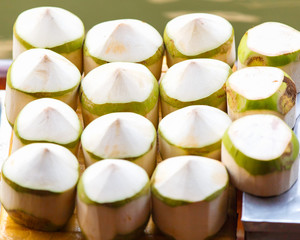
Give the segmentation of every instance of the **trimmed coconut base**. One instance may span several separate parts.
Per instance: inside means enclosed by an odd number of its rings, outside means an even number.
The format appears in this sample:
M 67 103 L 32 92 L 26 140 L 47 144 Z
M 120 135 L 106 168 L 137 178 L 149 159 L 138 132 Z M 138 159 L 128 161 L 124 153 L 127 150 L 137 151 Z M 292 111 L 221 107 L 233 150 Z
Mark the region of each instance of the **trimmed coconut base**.
M 291 187 L 296 181 L 298 177 L 298 172 L 299 158 L 296 159 L 291 168 L 291 169 L 283 171 L 278 171 L 263 175 L 252 175 L 244 169 L 238 166 L 233 158 L 229 153 L 224 145 L 222 143 L 222 161 L 225 165 L 229 173 L 232 184 L 242 191 L 258 196 L 266 197 L 279 195 L 291 188 Z
M 88 205 L 83 202 L 77 197 L 77 213 L 80 226 L 83 232 L 87 239 L 92 240 L 100 240 L 122 239 L 126 240 L 137 239 L 141 236 L 149 220 L 150 206 L 150 199 L 148 194 L 129 202 L 125 205 L 118 208 L 116 207 L 109 207 L 109 205 Z
M 154 196 L 152 197 L 153 213 L 153 221 L 163 233 L 177 240 L 197 240 L 204 239 L 217 233 L 221 228 L 225 222 L 227 217 L 227 209 L 228 187 L 222 194 L 212 201 L 203 201 L 175 207 L 169 206 L 162 202 Z

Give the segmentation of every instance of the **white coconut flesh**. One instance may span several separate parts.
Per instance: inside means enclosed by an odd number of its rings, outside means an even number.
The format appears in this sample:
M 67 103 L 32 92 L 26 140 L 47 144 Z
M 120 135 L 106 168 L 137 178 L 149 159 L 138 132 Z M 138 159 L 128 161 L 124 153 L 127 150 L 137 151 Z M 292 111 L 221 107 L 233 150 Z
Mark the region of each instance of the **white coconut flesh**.
M 274 94 L 278 90 L 282 83 L 284 78 L 284 72 L 280 69 L 273 67 L 253 67 L 249 68 L 245 68 L 233 73 L 229 78 L 228 81 L 230 88 L 247 99 L 250 100 L 256 100 L 265 99 L 269 97 Z
M 172 66 L 167 72 L 161 82 L 161 86 L 169 97 L 176 99 L 180 101 L 185 102 L 193 101 L 205 98 L 222 88 L 231 72 L 229 65 L 223 62 L 218 60 L 208 59 L 194 59 L 184 61 Z
M 82 21 L 76 16 L 70 12 L 66 10 L 60 8 L 54 7 L 39 7 L 25 11 L 19 15 L 15 23 L 15 30 L 18 36 L 25 41 L 35 47 L 44 48 L 51 48 L 56 47 L 83 37 L 84 33 L 84 27 Z
M 10 79 L 12 87 L 18 90 L 29 93 L 42 92 L 57 92 L 69 90 L 75 87 L 79 84 L 81 77 L 79 70 L 68 60 L 60 55 L 50 50 L 44 49 L 31 49 L 21 54 L 13 63 L 11 67 L 10 74 Z
M 197 55 L 208 51 L 216 48 L 220 46 L 230 39 L 233 30 L 231 25 L 228 21 L 223 18 L 216 15 L 201 13 L 194 14 L 188 14 L 177 17 L 172 20 L 167 24 L 166 28 L 166 32 L 169 37 L 174 41 L 174 44 L 178 51 L 183 54 L 189 56 Z
M 149 173 L 153 171 L 155 166 L 156 131 L 152 123 L 142 116 L 134 113 L 127 113 L 123 112 L 121 113 L 111 113 L 98 118 L 89 124 L 84 131 L 81 138 L 86 164 L 89 165 L 96 161 L 90 154 L 92 154 L 101 158 L 140 158 L 140 160 L 136 159 L 133 161 L 146 168 Z M 150 156 L 143 156 L 147 154 Z M 150 169 L 147 167 L 149 165 Z
M 209 106 L 201 105 L 194 105 L 196 106 L 191 106 L 180 109 L 169 114 L 160 121 L 159 128 L 159 134 L 171 144 L 183 148 L 199 148 L 211 145 L 220 141 L 224 133 L 228 127 L 231 123 L 231 121 L 227 114 L 220 110 Z M 160 149 L 163 151 L 165 149 Z
M 249 49 L 260 54 L 268 56 L 276 56 L 293 53 L 300 50 L 300 32 L 291 27 L 281 23 L 273 22 L 267 22 L 257 26 L 253 28 L 248 31 L 247 45 Z
M 79 141 L 79 137 L 82 129 L 80 121 L 77 115 L 73 109 L 66 104 L 61 101 L 55 99 L 47 98 L 42 98 L 29 103 L 24 107 L 18 116 L 17 120 L 15 124 L 15 131 L 21 139 L 28 141 L 44 141 L 53 142 L 61 144 L 66 144 L 74 142 Z
M 133 62 L 140 62 L 152 57 L 163 43 L 162 37 L 160 35 L 153 27 L 146 23 L 138 20 L 130 19 L 123 19 L 121 20 L 115 20 L 101 23 L 93 27 L 87 34 L 85 42 L 85 45 L 90 55 L 99 59 L 110 62 L 120 61 Z

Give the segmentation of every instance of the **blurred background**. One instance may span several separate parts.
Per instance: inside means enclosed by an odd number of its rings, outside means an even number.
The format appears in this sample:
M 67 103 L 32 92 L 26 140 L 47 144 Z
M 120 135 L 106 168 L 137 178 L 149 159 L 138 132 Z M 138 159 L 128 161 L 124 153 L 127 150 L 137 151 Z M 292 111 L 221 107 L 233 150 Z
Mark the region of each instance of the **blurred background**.
M 235 30 L 236 46 L 237 46 L 243 34 L 250 28 L 263 22 L 270 21 L 275 21 L 284 23 L 300 30 L 300 0 L 108 0 L 17 0 L 0 0 L 0 59 L 7 59 L 11 58 L 12 36 L 12 32 L 14 21 L 21 12 L 30 8 L 41 6 L 55 6 L 64 8 L 76 14 L 83 22 L 87 31 L 96 24 L 104 21 L 123 18 L 133 18 L 145 21 L 153 26 L 162 34 L 166 24 L 170 19 L 183 14 L 197 12 L 213 13 L 223 17 L 230 21 Z

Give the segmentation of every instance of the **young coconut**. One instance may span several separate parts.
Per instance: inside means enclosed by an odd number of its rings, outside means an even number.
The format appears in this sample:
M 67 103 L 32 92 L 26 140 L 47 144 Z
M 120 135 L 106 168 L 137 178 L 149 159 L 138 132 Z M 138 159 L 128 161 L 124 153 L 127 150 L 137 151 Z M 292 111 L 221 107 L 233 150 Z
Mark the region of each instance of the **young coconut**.
M 3 163 L 2 174 L 2 178 L 0 184 L 0 189 L 1 203 L 11 218 L 17 223 L 33 229 L 45 231 L 56 231 L 62 228 L 67 222 L 73 213 L 75 203 L 76 191 L 76 187 L 79 176 L 79 165 L 75 156 L 67 149 L 59 145 L 47 143 L 35 143 L 23 147 L 15 152 Z
M 217 233 L 225 222 L 227 217 L 228 193 L 229 178 L 225 167 L 221 162 L 208 158 L 196 156 L 181 156 L 179 157 L 169 158 L 158 165 L 151 179 L 152 203 L 152 218 L 157 227 L 165 234 L 176 240 L 197 240 L 204 239 Z
M 162 115 L 164 116 L 178 109 L 191 105 L 209 105 L 220 109 L 226 112 L 226 93 L 225 84 L 232 71 L 229 65 L 221 61 L 212 59 L 193 59 L 191 60 L 187 60 L 174 65 L 169 69 L 160 82 L 160 92 L 162 111 Z
M 234 31 L 232 25 L 225 19 L 217 15 L 202 13 L 194 13 L 190 14 L 182 15 L 173 19 L 167 23 L 164 32 L 164 42 L 166 47 L 167 65 L 170 67 L 175 64 L 184 60 L 194 58 L 212 58 L 220 60 L 232 66 L 233 66 L 236 58 L 235 48 Z
M 297 138 L 291 129 L 278 117 L 270 114 L 256 114 L 243 117 L 233 122 L 224 135 L 222 141 L 222 159 L 230 175 L 233 184 L 242 191 L 259 196 L 273 196 L 278 195 L 288 190 L 295 182 L 298 176 L 298 168 L 299 162 L 298 158 L 299 148 L 299 144 Z
M 84 45 L 84 72 L 86 74 L 98 66 L 110 62 L 129 62 L 140 63 L 148 67 L 158 81 L 161 74 L 162 63 L 164 52 L 164 46 L 162 37 L 155 28 L 144 22 L 132 19 L 122 19 L 118 20 L 109 21 L 98 24 L 88 31 Z
M 299 59 L 300 51 L 300 32 L 284 24 L 276 22 L 266 22 L 248 30 L 242 38 L 238 48 L 238 69 L 251 66 L 268 66 L 279 67 L 289 75 L 295 82 L 297 88 L 297 92 L 300 92 L 300 63 Z
M 145 169 L 149 176 L 151 176 L 156 166 L 156 130 L 151 122 L 147 119 L 139 114 L 127 112 L 119 112 L 115 113 L 112 113 L 99 117 L 89 124 L 84 130 L 81 138 L 84 157 L 86 166 L 89 166 L 94 163 L 107 158 L 121 159 L 128 160 L 139 165 L 140 166 Z
M 145 66 L 135 63 L 115 62 L 102 65 L 88 73 L 82 81 L 81 88 L 81 102 L 83 119 L 86 127 L 92 120 L 105 114 L 113 112 L 134 112 L 144 116 L 150 120 L 156 128 L 158 121 L 158 97 L 159 93 L 158 84 L 154 76 Z
M 20 14 L 16 20 L 13 31 L 13 59 L 26 50 L 34 48 L 46 48 L 54 51 L 62 55 L 72 62 L 79 70 L 81 73 L 83 62 L 82 49 L 85 31 L 82 21 L 76 16 L 70 12 L 61 8 L 55 7 L 39 7 L 27 10 Z
M 297 93 L 295 84 L 291 78 L 279 68 L 263 66 L 265 67 L 252 67 L 239 70 L 233 73 L 229 78 L 226 85 L 228 107 L 227 105 L 228 114 L 232 120 L 234 120 L 246 115 L 261 113 L 269 113 L 274 114 L 282 118 L 291 128 L 294 126 L 296 119 L 296 99 Z
M 218 160 L 221 160 L 221 140 L 224 133 L 231 123 L 229 116 L 225 112 L 213 107 L 202 105 L 194 105 L 196 106 L 191 106 L 180 109 L 169 114 L 160 121 L 158 129 L 159 137 L 159 148 L 162 159 L 168 158 L 181 155 L 196 155 L 208 157 Z
M 134 239 L 138 239 L 143 232 L 148 222 L 150 214 L 150 187 L 148 175 L 142 168 L 128 161 L 112 159 L 108 159 L 96 163 L 87 168 L 80 179 L 77 189 L 77 214 L 80 227 L 83 233 L 88 240 Z
M 82 126 L 77 114 L 71 107 L 59 100 L 48 98 L 42 98 L 29 103 L 22 109 L 17 118 L 14 125 L 12 152 L 28 144 L 38 142 L 46 142 L 59 144 L 67 148 L 76 156 L 77 156 L 80 140 L 82 130 Z
M 27 103 L 37 99 L 46 97 L 55 98 L 64 102 L 76 110 L 78 98 L 78 89 L 81 79 L 81 75 L 78 69 L 68 60 L 64 57 L 50 50 L 44 49 L 31 49 L 18 56 L 9 68 L 7 76 L 5 102 L 7 119 L 11 125 L 13 125 L 18 114 Z

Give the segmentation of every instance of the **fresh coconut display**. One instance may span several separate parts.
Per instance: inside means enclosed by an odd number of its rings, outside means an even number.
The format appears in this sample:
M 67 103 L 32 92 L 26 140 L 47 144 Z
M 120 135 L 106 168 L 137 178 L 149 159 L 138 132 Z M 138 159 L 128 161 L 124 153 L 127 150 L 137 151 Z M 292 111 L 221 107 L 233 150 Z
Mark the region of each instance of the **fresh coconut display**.
M 192 60 L 187 60 L 174 65 L 169 69 L 160 82 L 160 95 L 162 110 L 162 115 L 164 116 L 178 109 L 191 105 L 209 105 L 220 109 L 226 111 L 226 88 L 225 84 L 232 71 L 229 65 L 221 61 L 212 59 L 190 59 Z
M 162 159 L 183 155 L 197 155 L 212 158 L 217 160 L 221 160 L 221 142 L 223 134 L 231 123 L 229 116 L 225 112 L 213 107 L 202 105 L 194 105 L 196 106 L 191 106 L 180 109 L 169 114 L 160 121 L 158 129 L 159 139 L 159 149 Z
M 151 72 L 146 67 L 141 64 L 121 62 L 115 62 L 102 65 L 89 72 L 82 81 L 81 88 L 81 102 L 83 119 L 86 126 L 92 121 L 100 116 L 114 112 L 134 112 L 146 117 L 156 126 L 158 122 L 158 99 L 159 91 L 157 81 Z
M 230 175 L 232 183 L 240 190 L 254 195 L 266 197 L 278 195 L 288 190 L 295 182 L 298 176 L 298 168 L 299 162 L 298 158 L 299 150 L 299 144 L 297 138 L 291 129 L 287 125 L 287 124 L 278 117 L 270 114 L 256 114 L 243 117 L 233 122 L 223 136 L 222 145 L 222 161 L 225 165 Z
M 228 190 L 229 182 L 228 174 L 223 164 L 219 161 L 203 157 L 195 156 L 181 156 L 177 157 L 171 158 L 159 163 L 151 179 L 152 203 L 152 217 L 156 226 L 165 234 L 176 240 L 196 240 L 205 239 L 217 233 L 225 222 L 227 217 Z
M 18 114 L 26 104 L 36 99 L 48 97 L 60 100 L 71 106 L 75 111 L 77 107 L 78 97 L 78 89 L 81 79 L 81 75 L 77 67 L 64 57 L 50 50 L 44 49 L 31 49 L 24 52 L 17 57 L 9 68 L 7 76 L 5 102 L 7 119 L 11 125 L 13 125 Z
M 36 100 L 29 103 L 22 109 L 17 118 L 14 125 L 12 152 L 26 145 L 37 142 L 46 142 L 59 144 L 67 148 L 76 156 L 78 151 L 82 129 L 82 126 L 77 114 L 71 107 L 61 101 L 50 98 L 44 98 Z
M 83 57 L 83 44 L 85 32 L 83 23 L 79 18 L 70 12 L 61 8 L 55 7 L 39 7 L 31 9 L 22 12 L 15 21 L 13 32 L 13 59 L 26 50 L 34 48 L 44 48 L 52 50 L 62 55 L 71 61 L 82 73 Z
M 200 58 L 211 58 L 220 60 L 232 66 L 234 65 L 236 56 L 235 47 L 234 31 L 232 25 L 225 19 L 216 15 L 204 13 L 194 13 L 192 14 L 187 14 L 176 17 L 167 23 L 164 32 L 164 42 L 166 47 L 167 65 L 170 67 L 176 63 L 189 59 Z
M 81 138 L 84 157 L 86 166 L 89 166 L 94 163 L 109 158 L 125 159 L 137 164 L 146 170 L 149 176 L 151 176 L 156 166 L 156 130 L 152 123 L 147 119 L 139 114 L 127 112 L 119 112 L 115 113 L 112 113 L 99 117 L 89 124 L 84 130 Z
M 150 213 L 150 187 L 148 175 L 142 168 L 137 165 L 125 160 L 108 159 L 96 163 L 87 168 L 80 179 L 77 189 L 77 214 L 80 227 L 85 237 L 89 240 L 134 239 L 138 239 L 143 233 L 149 219 Z
M 12 219 L 17 223 L 33 229 L 45 231 L 56 231 L 64 227 L 73 213 L 76 195 L 76 187 L 79 177 L 79 165 L 76 157 L 67 149 L 59 145 L 47 143 L 35 143 L 23 147 L 15 152 L 3 163 L 0 187 L 1 204 Z
M 294 126 L 296 119 L 296 99 L 297 93 L 295 84 L 289 76 L 279 68 L 263 66 L 259 66 L 257 67 L 251 67 L 239 70 L 233 73 L 229 78 L 226 86 L 228 107 L 227 105 L 228 113 L 232 120 L 234 120 L 246 115 L 261 113 L 269 113 L 274 114 L 282 118 L 291 128 Z
M 238 69 L 251 66 L 268 66 L 279 67 L 289 75 L 295 82 L 298 93 L 300 90 L 300 63 L 299 59 L 300 49 L 300 32 L 291 27 L 281 23 L 275 22 L 265 22 L 248 30 L 242 38 L 238 48 Z
M 164 46 L 162 37 L 155 28 L 144 22 L 133 19 L 121 19 L 119 20 L 114 20 L 100 23 L 96 25 L 88 31 L 84 45 L 84 72 L 86 74 L 98 66 L 110 62 L 129 62 L 140 63 L 148 67 L 158 81 L 161 74 L 162 63 L 164 52 Z

